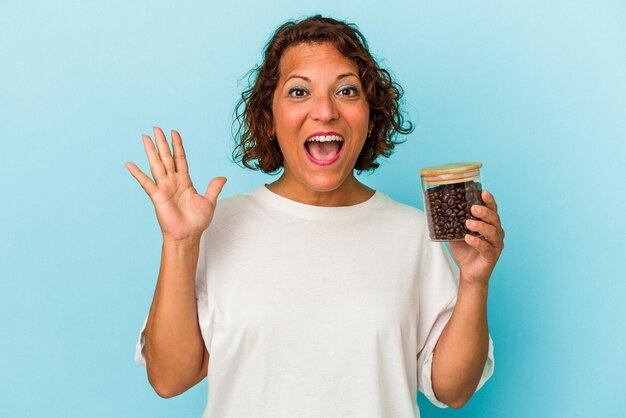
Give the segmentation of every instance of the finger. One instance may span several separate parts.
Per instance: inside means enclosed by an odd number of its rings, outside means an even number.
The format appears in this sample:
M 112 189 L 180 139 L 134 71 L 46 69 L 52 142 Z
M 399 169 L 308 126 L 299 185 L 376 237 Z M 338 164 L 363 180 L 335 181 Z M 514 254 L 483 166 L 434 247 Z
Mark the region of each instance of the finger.
M 466 224 L 467 228 L 471 231 L 477 232 L 488 242 L 495 248 L 502 248 L 502 237 L 497 228 L 494 226 L 481 221 L 471 220 L 467 219 Z
M 131 175 L 135 178 L 150 197 L 152 197 L 153 193 L 157 190 L 156 184 L 132 162 L 125 163 L 126 168 L 130 171 Z
M 471 214 L 477 218 L 483 221 L 496 227 L 497 230 L 503 233 L 504 232 L 501 225 L 501 220 L 499 216 L 496 212 L 489 208 L 485 206 L 479 205 L 472 205 L 471 210 Z
M 497 213 L 498 209 L 497 210 L 497 205 L 494 198 L 492 194 L 486 190 L 483 190 L 481 196 L 483 201 L 488 208 Z
M 159 155 L 151 138 L 147 135 L 142 135 L 143 145 L 144 143 L 144 148 L 148 157 L 151 172 L 156 183 L 158 184 L 163 178 L 167 177 L 167 172 L 165 167 Z
M 183 173 L 188 173 L 188 166 L 182 142 L 180 135 L 177 131 L 173 130 L 171 132 L 172 140 L 172 144 L 174 155 L 174 160 L 175 164 L 176 172 Z
M 153 129 L 158 149 L 158 152 L 168 173 L 172 173 L 176 172 L 175 168 L 175 164 L 168 144 L 165 135 L 162 130 L 158 127 L 153 127 Z
M 217 201 L 217 198 L 227 180 L 225 177 L 217 177 L 212 180 L 209 184 L 206 191 L 204 196 L 208 199 L 215 205 Z
M 484 259 L 490 262 L 496 261 L 498 257 L 495 249 L 490 243 L 483 239 L 473 236 L 467 233 L 464 238 L 466 243 L 476 249 L 481 255 Z

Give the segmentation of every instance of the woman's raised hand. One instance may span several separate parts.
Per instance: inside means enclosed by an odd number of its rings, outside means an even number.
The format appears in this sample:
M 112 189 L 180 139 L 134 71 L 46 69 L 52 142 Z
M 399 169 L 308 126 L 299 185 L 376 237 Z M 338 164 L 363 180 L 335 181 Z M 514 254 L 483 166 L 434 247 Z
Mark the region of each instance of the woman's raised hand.
M 158 221 L 162 231 L 164 241 L 170 242 L 184 240 L 191 238 L 199 238 L 203 231 L 210 225 L 217 202 L 218 196 L 227 180 L 225 177 L 216 177 L 210 182 L 204 195 L 198 194 L 192 184 L 188 171 L 188 167 L 180 135 L 177 131 L 172 130 L 172 137 L 173 157 L 163 131 L 155 126 L 154 133 L 158 151 L 149 135 L 143 135 L 142 138 L 154 181 L 143 172 L 132 162 L 126 163 L 126 167 L 147 193 L 154 205 Z

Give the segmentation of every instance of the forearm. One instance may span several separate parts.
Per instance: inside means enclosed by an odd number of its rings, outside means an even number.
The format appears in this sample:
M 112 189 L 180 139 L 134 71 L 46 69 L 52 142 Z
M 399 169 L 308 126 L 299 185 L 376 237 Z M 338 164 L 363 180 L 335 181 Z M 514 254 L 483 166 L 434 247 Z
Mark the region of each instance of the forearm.
M 488 286 L 473 286 L 467 283 L 461 277 L 456 306 L 452 315 L 441 335 L 435 348 L 432 365 L 432 377 L 433 389 L 438 399 L 450 406 L 457 408 L 463 406 L 475 391 L 481 377 L 488 354 L 489 342 L 489 336 L 487 320 L 487 300 Z
M 164 242 L 162 249 L 161 266 L 155 292 L 146 327 L 145 342 L 146 362 L 149 381 L 160 396 L 171 397 L 183 392 L 197 383 L 203 376 L 205 349 L 198 322 L 195 288 L 195 274 L 197 265 L 199 248 L 199 238 L 173 243 Z

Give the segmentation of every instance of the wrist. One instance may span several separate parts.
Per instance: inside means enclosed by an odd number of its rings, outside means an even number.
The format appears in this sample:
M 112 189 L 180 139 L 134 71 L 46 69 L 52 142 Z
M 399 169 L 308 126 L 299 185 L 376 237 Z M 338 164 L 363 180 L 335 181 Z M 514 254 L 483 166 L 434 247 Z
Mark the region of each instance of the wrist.
M 461 274 L 458 293 L 460 298 L 462 294 L 463 297 L 475 299 L 480 300 L 486 300 L 488 296 L 488 292 L 489 288 L 488 281 L 486 283 L 474 282 L 469 281 L 464 279 Z
M 200 241 L 201 235 L 193 235 L 188 237 L 180 238 L 174 238 L 163 236 L 163 247 L 194 247 L 199 245 Z

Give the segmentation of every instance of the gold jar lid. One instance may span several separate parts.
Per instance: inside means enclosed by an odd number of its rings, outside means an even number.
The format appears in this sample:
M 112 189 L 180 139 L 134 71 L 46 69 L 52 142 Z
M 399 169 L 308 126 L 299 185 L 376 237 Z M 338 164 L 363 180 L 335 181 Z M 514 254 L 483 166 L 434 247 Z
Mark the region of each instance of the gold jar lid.
M 455 163 L 445 164 L 427 167 L 420 170 L 420 174 L 427 185 L 434 185 L 449 184 L 475 180 L 479 178 L 480 175 L 479 170 L 482 166 L 482 162 L 461 162 Z

